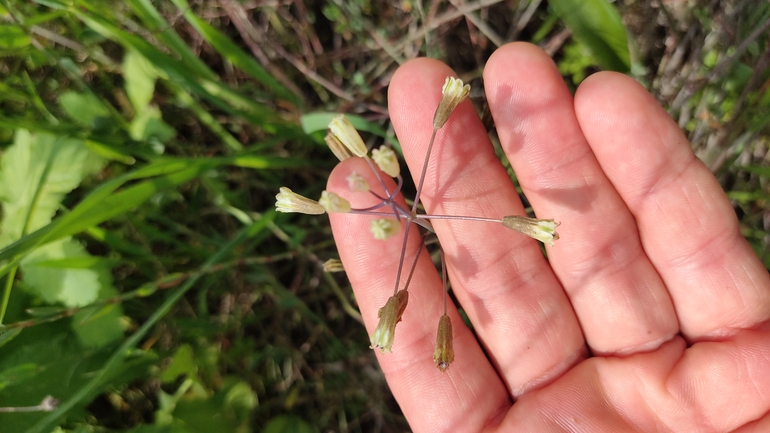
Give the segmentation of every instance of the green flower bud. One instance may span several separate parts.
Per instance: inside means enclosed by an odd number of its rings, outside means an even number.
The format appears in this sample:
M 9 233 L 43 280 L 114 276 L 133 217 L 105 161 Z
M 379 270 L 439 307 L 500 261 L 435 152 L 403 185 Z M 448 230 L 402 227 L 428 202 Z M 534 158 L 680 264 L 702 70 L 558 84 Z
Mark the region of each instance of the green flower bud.
M 541 219 L 531 218 L 524 216 L 504 216 L 501 223 L 506 227 L 512 229 L 549 245 L 552 246 L 554 241 L 559 239 L 559 235 L 555 232 L 555 228 L 561 224 L 550 219 Z

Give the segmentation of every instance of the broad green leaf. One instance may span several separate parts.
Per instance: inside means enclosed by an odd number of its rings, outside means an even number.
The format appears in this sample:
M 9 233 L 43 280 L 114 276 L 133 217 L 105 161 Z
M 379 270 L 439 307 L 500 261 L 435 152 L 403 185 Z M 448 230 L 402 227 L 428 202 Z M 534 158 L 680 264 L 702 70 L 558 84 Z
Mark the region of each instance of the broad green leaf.
M 134 108 L 136 116 L 148 107 L 153 96 L 155 87 L 155 83 L 158 75 L 156 70 L 152 64 L 145 57 L 134 50 L 129 49 L 124 56 L 123 63 L 123 73 L 126 93 Z
M 123 338 L 124 326 L 122 319 L 123 314 L 122 307 L 117 304 L 108 304 L 100 307 L 94 307 L 85 309 L 77 313 L 73 318 L 72 327 L 85 347 L 101 347 Z M 100 274 L 102 285 L 102 289 L 99 294 L 99 299 L 105 299 L 111 297 L 117 296 L 118 292 L 112 287 L 110 273 L 105 271 Z
M 50 304 L 60 303 L 68 307 L 78 307 L 87 305 L 94 302 L 97 298 L 101 287 L 98 270 L 91 268 L 54 268 L 36 266 L 37 262 L 41 262 L 72 257 L 89 257 L 82 245 L 70 238 L 66 238 L 37 248 L 28 255 L 22 262 L 23 277 L 22 281 L 28 289 Z
M 147 141 L 156 140 L 161 143 L 165 143 L 176 136 L 176 130 L 162 120 L 160 110 L 154 106 L 146 106 L 142 111 L 136 114 L 130 125 L 129 130 L 131 136 L 134 140 L 141 141 Z
M 3 218 L 0 224 L 0 247 L 20 238 L 26 228 L 28 233 L 48 224 L 58 208 L 64 196 L 78 186 L 84 177 L 96 173 L 103 166 L 103 161 L 86 147 L 81 140 L 71 139 L 58 139 L 54 136 L 46 134 L 32 134 L 24 130 L 18 130 L 13 144 L 4 153 L 0 162 L 0 199 L 3 209 Z
M 0 25 L 0 49 L 7 49 L 12 50 L 27 47 L 31 42 L 31 38 L 21 27 L 14 25 Z
M 64 112 L 72 119 L 82 124 L 91 128 L 97 127 L 102 120 L 110 117 L 109 111 L 96 97 L 89 93 L 80 93 L 72 91 L 68 91 L 61 94 L 59 98 L 59 104 Z
M 36 267 L 47 268 L 70 268 L 79 269 L 92 268 L 104 262 L 103 258 L 87 255 L 82 256 L 69 256 L 62 258 L 46 260 L 36 262 Z
M 215 50 L 234 65 L 242 70 L 258 81 L 262 83 L 273 90 L 276 94 L 297 104 L 302 103 L 299 98 L 282 85 L 265 70 L 260 64 L 256 62 L 252 56 L 247 54 L 224 34 L 214 27 L 194 14 L 186 0 L 171 0 L 182 11 L 185 18 Z
M 575 39 L 590 49 L 600 66 L 604 69 L 618 71 L 626 73 L 630 71 L 631 65 L 630 55 L 626 29 L 616 8 L 606 0 L 548 0 L 549 4 L 572 32 Z
M 181 375 L 185 375 L 194 376 L 197 372 L 197 366 L 194 360 L 192 346 L 185 344 L 178 348 L 173 358 L 171 363 L 165 371 L 161 374 L 160 379 L 165 383 L 169 383 L 174 381 Z

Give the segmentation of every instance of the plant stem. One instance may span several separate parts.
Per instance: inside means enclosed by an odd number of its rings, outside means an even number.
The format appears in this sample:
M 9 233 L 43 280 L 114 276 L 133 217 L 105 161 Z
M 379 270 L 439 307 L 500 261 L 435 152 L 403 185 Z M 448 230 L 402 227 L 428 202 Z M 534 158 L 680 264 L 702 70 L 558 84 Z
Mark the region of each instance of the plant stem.
M 418 185 L 416 191 L 413 206 L 411 212 L 412 214 L 416 214 L 416 210 L 418 206 L 422 189 L 424 182 L 431 153 L 432 148 L 435 140 L 436 135 L 438 130 L 434 127 L 431 137 L 428 148 L 426 152 L 425 158 L 420 177 Z
M 408 237 L 411 225 L 408 220 L 405 229 L 404 239 L 402 245 L 400 256 L 395 284 L 394 297 L 398 291 L 400 280 L 401 275 L 406 252 Z
M 443 250 L 439 243 L 439 250 L 441 258 L 442 271 L 443 291 L 443 315 L 447 315 L 447 294 L 448 290 L 447 279 L 447 273 L 445 256 Z

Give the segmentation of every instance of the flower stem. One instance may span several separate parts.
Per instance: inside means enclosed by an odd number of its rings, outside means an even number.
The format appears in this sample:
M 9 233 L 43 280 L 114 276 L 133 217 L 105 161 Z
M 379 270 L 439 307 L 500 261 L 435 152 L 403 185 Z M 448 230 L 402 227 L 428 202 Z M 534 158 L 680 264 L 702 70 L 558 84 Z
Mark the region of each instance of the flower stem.
M 413 206 L 411 212 L 413 214 L 415 214 L 419 203 L 420 197 L 426 174 L 431 152 L 435 139 L 438 129 L 434 128 L 431 137 L 428 148 L 426 152 L 425 158 L 415 195 Z
M 442 271 L 443 291 L 443 315 L 447 315 L 447 294 L 448 290 L 447 279 L 447 273 L 445 255 L 439 243 L 440 254 L 441 258 Z
M 398 291 L 400 280 L 406 253 L 407 243 L 409 233 L 411 225 L 408 220 L 404 232 L 404 239 L 402 245 L 396 279 L 394 292 L 394 296 Z

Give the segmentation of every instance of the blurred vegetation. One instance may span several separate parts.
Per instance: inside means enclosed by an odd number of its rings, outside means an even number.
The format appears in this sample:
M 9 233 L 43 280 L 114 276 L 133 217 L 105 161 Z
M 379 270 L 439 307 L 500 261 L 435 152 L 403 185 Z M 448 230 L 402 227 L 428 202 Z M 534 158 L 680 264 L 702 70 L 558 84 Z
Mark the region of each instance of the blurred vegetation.
M 0 429 L 4 432 L 322 432 L 404 431 L 409 429 L 378 368 L 345 276 L 324 273 L 321 264 L 336 254 L 326 219 L 274 213 L 274 196 L 282 184 L 306 196 L 318 197 L 335 162 L 320 137 L 331 112 L 350 112 L 371 145 L 386 140 L 396 144 L 387 116 L 386 90 L 391 74 L 407 59 L 426 55 L 444 60 L 474 87 L 472 97 L 482 117 L 486 111 L 480 75 L 485 61 L 498 45 L 515 40 L 532 41 L 553 56 L 571 89 L 600 68 L 630 73 L 647 87 L 686 132 L 698 156 L 713 170 L 732 200 L 746 237 L 769 266 L 768 163 L 770 3 L 745 0 L 666 2 L 628 0 L 614 4 L 601 0 L 400 2 L 342 1 L 171 0 L 167 1 L 0 0 L 0 199 L 2 206 L 0 232 Z

